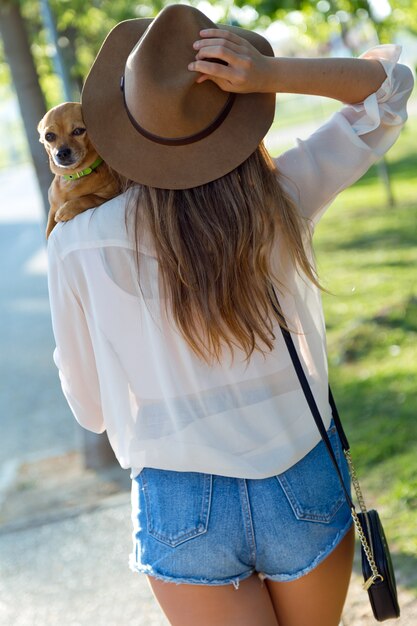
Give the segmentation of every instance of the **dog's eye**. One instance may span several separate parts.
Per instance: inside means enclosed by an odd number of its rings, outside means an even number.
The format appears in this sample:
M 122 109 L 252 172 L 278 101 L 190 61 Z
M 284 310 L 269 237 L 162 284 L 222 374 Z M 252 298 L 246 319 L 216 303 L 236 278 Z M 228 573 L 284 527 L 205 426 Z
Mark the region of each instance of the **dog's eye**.
M 74 130 L 72 133 L 73 136 L 79 136 L 85 133 L 87 129 L 80 127 L 75 129 Z
M 49 132 L 45 134 L 45 139 L 47 142 L 51 142 L 55 140 L 56 139 L 56 135 L 54 133 L 50 132 Z

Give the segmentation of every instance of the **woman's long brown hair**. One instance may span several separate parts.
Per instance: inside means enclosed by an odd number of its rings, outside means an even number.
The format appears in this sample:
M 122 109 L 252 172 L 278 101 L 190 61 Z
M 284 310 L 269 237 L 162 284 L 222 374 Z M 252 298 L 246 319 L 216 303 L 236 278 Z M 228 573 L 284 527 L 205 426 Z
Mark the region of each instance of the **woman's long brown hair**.
M 308 237 L 309 229 L 294 205 L 282 190 L 276 168 L 262 143 L 249 158 L 234 170 L 221 178 L 201 186 L 185 190 L 168 190 L 142 186 L 136 187 L 132 202 L 128 205 L 135 215 L 135 235 L 137 259 L 144 222 L 148 226 L 155 246 L 165 297 L 167 315 L 172 318 L 195 354 L 210 364 L 221 359 L 224 346 L 229 348 L 233 357 L 233 346 L 238 346 L 250 358 L 254 350 L 271 351 L 275 337 L 273 330 L 274 319 L 282 322 L 270 306 L 270 282 L 283 285 L 282 279 L 274 275 L 271 265 L 271 256 L 279 234 L 280 243 L 300 274 L 318 285 L 317 278 L 306 249 L 310 244 Z

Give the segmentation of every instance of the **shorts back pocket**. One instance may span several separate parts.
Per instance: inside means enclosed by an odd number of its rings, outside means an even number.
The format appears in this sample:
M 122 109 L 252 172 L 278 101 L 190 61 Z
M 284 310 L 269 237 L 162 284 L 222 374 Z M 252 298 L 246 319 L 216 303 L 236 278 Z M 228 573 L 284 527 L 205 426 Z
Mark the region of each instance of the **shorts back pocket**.
M 212 476 L 208 474 L 189 472 L 180 472 L 148 468 L 144 468 L 137 478 L 142 489 L 146 512 L 148 533 L 157 540 L 174 547 L 207 531 L 210 511 L 212 488 Z
M 321 440 L 306 456 L 288 470 L 276 477 L 282 488 L 297 519 L 314 522 L 329 523 L 346 500 L 335 468 L 323 440 Z M 341 465 L 341 448 L 339 438 L 335 426 L 331 426 L 327 432 L 339 466 Z

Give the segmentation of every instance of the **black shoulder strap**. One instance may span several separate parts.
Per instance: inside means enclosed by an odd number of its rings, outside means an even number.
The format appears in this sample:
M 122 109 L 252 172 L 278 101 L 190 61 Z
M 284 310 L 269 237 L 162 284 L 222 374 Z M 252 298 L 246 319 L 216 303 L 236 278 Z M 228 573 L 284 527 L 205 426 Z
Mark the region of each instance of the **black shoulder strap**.
M 333 450 L 313 394 L 304 371 L 292 338 L 290 332 L 281 325 L 281 331 L 292 361 L 298 378 L 301 385 L 308 404 L 319 431 L 324 442 L 337 473 L 347 501 L 351 509 L 354 507 L 351 497 L 346 487 Z M 349 451 L 349 444 L 342 426 L 341 422 L 330 387 L 329 388 L 329 400 L 332 410 L 333 417 L 341 442 L 342 446 L 345 451 Z M 277 315 L 283 322 L 287 326 L 283 315 L 278 308 L 279 304 L 275 291 L 272 286 L 271 293 L 271 303 Z

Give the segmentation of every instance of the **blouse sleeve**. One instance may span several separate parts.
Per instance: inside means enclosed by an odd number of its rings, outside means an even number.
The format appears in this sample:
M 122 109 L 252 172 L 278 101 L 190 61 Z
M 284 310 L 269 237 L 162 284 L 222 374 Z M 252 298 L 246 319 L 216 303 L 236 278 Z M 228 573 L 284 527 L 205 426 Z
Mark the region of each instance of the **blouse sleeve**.
M 53 358 L 58 369 L 63 393 L 76 419 L 82 427 L 96 433 L 102 433 L 105 429 L 100 396 L 100 390 L 93 347 L 84 310 L 77 297 L 75 290 L 71 287 L 65 264 L 60 257 L 54 242 L 54 232 L 48 240 L 48 285 L 53 329 L 56 345 Z
M 378 90 L 367 97 L 363 102 L 345 106 L 306 140 L 298 140 L 296 146 L 278 157 L 275 161 L 283 188 L 295 202 L 303 214 L 317 223 L 324 211 L 341 191 L 359 179 L 395 142 L 407 118 L 406 104 L 414 84 L 413 76 L 409 68 L 397 63 L 401 53 L 401 46 L 389 44 L 377 46 L 363 54 L 361 58 L 378 60 L 385 70 L 386 78 Z

